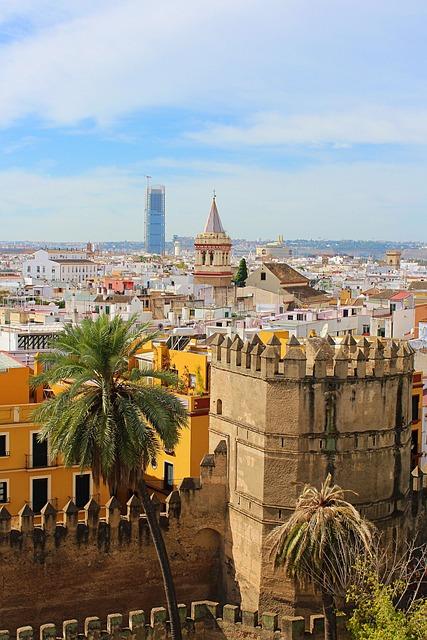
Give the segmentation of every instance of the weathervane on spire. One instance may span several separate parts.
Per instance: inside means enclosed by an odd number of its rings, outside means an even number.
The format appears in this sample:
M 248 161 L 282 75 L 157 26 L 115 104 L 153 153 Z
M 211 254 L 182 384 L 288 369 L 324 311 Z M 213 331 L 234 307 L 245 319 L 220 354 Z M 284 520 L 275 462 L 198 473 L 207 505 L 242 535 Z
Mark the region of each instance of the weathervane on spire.
M 214 188 L 213 190 L 213 198 L 215 201 L 216 197 L 216 192 Z

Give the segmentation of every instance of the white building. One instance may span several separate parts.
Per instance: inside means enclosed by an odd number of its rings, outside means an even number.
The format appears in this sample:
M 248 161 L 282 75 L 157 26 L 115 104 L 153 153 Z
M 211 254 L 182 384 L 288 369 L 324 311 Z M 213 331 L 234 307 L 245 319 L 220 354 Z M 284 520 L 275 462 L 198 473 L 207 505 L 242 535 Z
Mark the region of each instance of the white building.
M 86 252 L 74 250 L 62 250 L 54 251 L 41 249 L 34 252 L 31 257 L 23 261 L 23 274 L 24 278 L 28 278 L 50 282 L 77 283 L 81 283 L 96 277 L 98 273 L 98 265 L 87 258 Z
M 64 323 L 56 323 L 43 324 L 39 325 L 34 323 L 10 325 L 0 325 L 0 351 L 7 351 L 14 357 L 27 366 L 33 367 L 34 358 L 37 353 L 48 351 L 52 348 L 52 342 L 55 336 L 62 331 L 64 327 Z

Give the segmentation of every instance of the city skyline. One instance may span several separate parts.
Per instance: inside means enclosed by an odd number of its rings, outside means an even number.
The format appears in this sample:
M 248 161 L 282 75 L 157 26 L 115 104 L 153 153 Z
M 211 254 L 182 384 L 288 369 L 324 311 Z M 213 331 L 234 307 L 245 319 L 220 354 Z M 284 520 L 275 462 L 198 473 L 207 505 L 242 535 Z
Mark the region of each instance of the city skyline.
M 0 81 L 4 90 L 0 106 L 0 219 L 3 239 L 67 241 L 144 239 L 140 213 L 144 209 L 146 173 L 168 188 L 167 238 L 177 235 L 196 235 L 206 217 L 213 187 L 216 191 L 224 227 L 232 237 L 343 238 L 390 240 L 427 240 L 426 210 L 427 126 L 425 69 L 427 8 L 420 2 L 347 2 L 344 11 L 339 1 L 296 2 L 220 1 L 200 12 L 194 0 L 155 7 L 132 0 L 87 3 L 44 0 L 33 4 L 21 0 L 0 9 Z

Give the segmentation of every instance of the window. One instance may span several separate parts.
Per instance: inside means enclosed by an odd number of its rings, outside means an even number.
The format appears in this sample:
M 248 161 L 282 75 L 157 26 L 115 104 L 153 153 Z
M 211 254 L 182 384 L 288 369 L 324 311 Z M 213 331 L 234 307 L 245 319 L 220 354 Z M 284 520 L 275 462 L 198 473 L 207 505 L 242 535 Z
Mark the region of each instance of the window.
M 348 309 L 343 309 L 343 317 L 348 317 L 349 313 L 348 315 Z
M 0 483 L 0 504 L 3 503 L 3 504 L 8 502 L 9 500 L 8 481 L 6 480 L 1 480 Z
M 27 268 L 27 272 L 30 272 L 31 270 L 31 266 L 28 266 Z
M 30 467 L 34 468 L 47 467 L 48 465 L 48 450 L 47 441 L 39 442 L 38 437 L 38 432 L 32 432 L 31 437 L 31 452 Z
M 192 374 L 189 374 L 189 384 L 190 388 L 195 388 L 196 384 L 196 375 Z
M 392 312 L 396 311 L 396 305 L 395 303 L 391 303 L 390 306 L 390 311 Z
M 353 316 L 356 315 L 356 309 L 354 308 L 352 308 L 351 312 Z
M 370 333 L 370 325 L 364 324 L 362 327 L 362 331 L 363 335 L 369 335 Z
M 220 399 L 218 399 L 216 403 L 216 412 L 218 415 L 222 415 L 222 400 Z
M 37 266 L 36 270 L 38 274 L 39 272 L 40 274 L 40 266 Z
M 169 463 L 170 462 L 165 462 L 164 465 L 164 488 L 169 490 L 173 489 L 173 482 L 174 478 L 173 469 L 173 464 Z
M 49 497 L 48 495 L 49 481 L 49 477 L 44 477 L 42 478 L 32 478 L 31 482 L 32 508 L 35 514 L 39 513 L 48 501 Z
M 303 321 L 304 319 L 304 314 L 298 313 L 297 316 L 297 321 Z
M 8 438 L 8 434 L 0 434 L 0 457 L 4 457 L 9 455 Z
M 416 423 L 419 419 L 419 399 L 418 395 L 413 395 L 412 398 L 412 421 Z
M 261 272 L 260 277 L 261 280 L 264 281 L 266 280 L 266 274 L 265 272 Z
M 90 492 L 91 480 L 91 475 L 88 473 L 84 474 L 74 474 L 74 481 L 75 485 L 74 488 L 75 500 L 75 504 L 77 508 L 82 509 L 89 502 L 91 491 Z

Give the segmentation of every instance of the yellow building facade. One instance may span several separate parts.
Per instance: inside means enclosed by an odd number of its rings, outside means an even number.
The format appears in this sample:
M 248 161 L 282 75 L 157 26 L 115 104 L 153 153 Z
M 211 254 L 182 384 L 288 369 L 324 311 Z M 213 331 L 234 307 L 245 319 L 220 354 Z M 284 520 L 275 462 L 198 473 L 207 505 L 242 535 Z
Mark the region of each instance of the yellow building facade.
M 94 484 L 90 471 L 81 472 L 78 467 L 66 468 L 60 459 L 51 457 L 48 442 L 39 443 L 38 438 L 40 428 L 32 419 L 33 412 L 41 399 L 41 392 L 30 392 L 30 369 L 4 352 L 0 352 L 0 505 L 5 505 L 12 516 L 16 515 L 22 507 L 28 504 L 36 514 L 49 500 L 58 511 L 71 499 L 82 509 L 92 495 L 100 504 L 105 504 L 109 498 L 109 492 L 105 486 L 99 487 Z
M 210 404 L 209 389 L 210 354 L 206 348 L 200 348 L 195 340 L 191 340 L 184 350 L 169 349 L 165 343 L 154 344 L 149 346 L 149 353 L 142 354 L 137 358 L 141 368 L 151 363 L 154 370 L 168 370 L 176 374 L 179 382 L 175 393 L 185 407 L 188 413 L 187 426 L 182 430 L 179 442 L 174 451 L 163 450 L 159 453 L 156 466 L 148 466 L 146 477 L 147 485 L 156 491 L 160 498 L 167 495 L 174 488 L 178 486 L 184 477 L 198 477 L 200 473 L 200 462 L 208 450 L 209 408 Z M 144 360 L 144 355 L 150 358 Z

